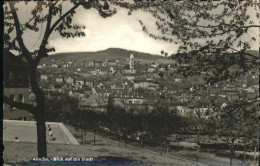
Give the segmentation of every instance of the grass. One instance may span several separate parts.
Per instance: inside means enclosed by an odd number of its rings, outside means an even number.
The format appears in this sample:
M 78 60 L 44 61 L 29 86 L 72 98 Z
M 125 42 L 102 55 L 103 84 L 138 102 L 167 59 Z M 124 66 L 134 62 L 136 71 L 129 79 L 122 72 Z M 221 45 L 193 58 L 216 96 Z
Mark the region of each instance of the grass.
M 51 144 L 47 144 L 48 153 L 48 157 L 92 157 L 96 160 L 117 160 L 124 161 L 128 160 L 137 161 L 147 162 L 166 163 L 177 163 L 187 165 L 192 165 L 192 163 L 177 160 L 167 157 L 154 154 L 142 153 L 138 150 L 127 148 L 120 147 L 112 145 L 102 145 L 98 146 L 88 145 L 78 145 L 56 144 Z M 37 143 L 19 142 L 14 142 L 6 141 L 2 144 L 4 144 L 5 148 L 3 156 L 5 163 L 10 163 L 27 162 L 31 160 L 35 157 L 37 157 Z

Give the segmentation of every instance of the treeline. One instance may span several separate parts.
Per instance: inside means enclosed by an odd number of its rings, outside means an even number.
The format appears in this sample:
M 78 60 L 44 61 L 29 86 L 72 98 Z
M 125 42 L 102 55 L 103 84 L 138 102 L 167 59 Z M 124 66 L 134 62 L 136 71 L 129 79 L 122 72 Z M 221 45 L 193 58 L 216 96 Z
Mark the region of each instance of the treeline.
M 94 146 L 95 144 L 95 132 L 105 133 L 116 138 L 119 142 L 124 141 L 126 148 L 129 141 L 135 141 L 140 143 L 143 148 L 144 145 L 155 146 L 161 146 L 165 152 L 168 152 L 170 141 L 169 136 L 173 134 L 181 136 L 184 134 L 196 134 L 197 136 L 196 141 L 198 145 L 207 144 L 212 144 L 209 142 L 201 142 L 201 136 L 206 134 L 209 138 L 213 137 L 221 140 L 230 148 L 230 160 L 234 157 L 236 149 L 236 142 L 241 142 L 240 145 L 244 147 L 244 152 L 248 151 L 251 151 L 253 146 L 255 153 L 258 149 L 258 122 L 259 110 L 254 102 L 249 102 L 244 100 L 240 100 L 230 103 L 224 108 L 214 108 L 212 114 L 207 118 L 202 118 L 202 113 L 198 110 L 194 109 L 195 114 L 187 117 L 182 117 L 177 114 L 175 110 L 169 110 L 167 105 L 159 104 L 155 105 L 153 110 L 141 110 L 137 112 L 136 110 L 128 110 L 114 105 L 111 98 L 109 99 L 107 112 L 103 112 L 92 110 L 82 110 L 78 109 L 78 101 L 75 99 L 68 96 L 61 96 L 60 99 L 47 99 L 46 120 L 49 121 L 53 121 L 62 122 L 84 132 L 89 131 L 93 131 L 94 135 Z M 176 143 L 182 139 L 175 139 Z M 246 155 L 246 153 L 244 153 L 244 161 Z
M 96 132 L 102 130 L 108 134 L 111 134 L 117 137 L 118 141 L 124 141 L 126 146 L 129 140 L 133 139 L 137 141 L 139 140 L 142 146 L 145 143 L 152 145 L 159 145 L 168 146 L 169 142 L 167 139 L 170 134 L 177 132 L 187 124 L 184 119 L 177 115 L 175 110 L 170 112 L 166 106 L 158 106 L 154 109 L 148 112 L 145 110 L 138 112 L 134 110 L 126 110 L 125 108 L 117 107 L 110 103 L 108 106 L 107 112 L 101 112 L 93 110 L 81 110 L 77 108 L 78 101 L 75 99 L 68 96 L 62 96 L 58 99 L 47 99 L 46 120 L 49 121 L 53 121 L 62 122 L 71 126 L 75 127 L 77 129 L 81 129 L 85 132 L 90 131 Z

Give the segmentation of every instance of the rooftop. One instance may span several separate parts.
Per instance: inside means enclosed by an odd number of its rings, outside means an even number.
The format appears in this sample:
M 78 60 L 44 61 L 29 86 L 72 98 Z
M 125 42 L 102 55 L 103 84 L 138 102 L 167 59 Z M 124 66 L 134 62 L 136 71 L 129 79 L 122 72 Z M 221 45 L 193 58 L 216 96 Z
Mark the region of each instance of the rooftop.
M 5 49 L 3 52 L 3 60 L 4 64 L 3 62 L 4 65 L 13 66 L 28 66 L 28 64 L 24 61 L 23 61 L 21 57 L 15 55 L 9 51 Z

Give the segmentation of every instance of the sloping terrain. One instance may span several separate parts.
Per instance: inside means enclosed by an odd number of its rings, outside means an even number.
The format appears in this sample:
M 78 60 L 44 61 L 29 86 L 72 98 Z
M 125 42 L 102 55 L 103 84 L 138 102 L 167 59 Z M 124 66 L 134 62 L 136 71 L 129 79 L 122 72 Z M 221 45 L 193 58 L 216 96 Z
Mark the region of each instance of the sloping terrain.
M 123 61 L 127 59 L 129 59 L 130 55 L 133 54 L 135 59 L 146 61 L 151 61 L 151 60 L 155 62 L 158 61 L 170 61 L 170 60 L 161 56 L 152 54 L 139 52 L 135 51 L 122 49 L 118 48 L 110 48 L 105 50 L 93 52 L 77 52 L 59 53 L 55 54 L 48 56 L 50 57 L 44 58 L 42 59 L 41 63 L 49 63 L 53 60 L 61 60 L 66 62 L 69 61 L 81 62 L 82 61 L 102 60 L 119 60 Z

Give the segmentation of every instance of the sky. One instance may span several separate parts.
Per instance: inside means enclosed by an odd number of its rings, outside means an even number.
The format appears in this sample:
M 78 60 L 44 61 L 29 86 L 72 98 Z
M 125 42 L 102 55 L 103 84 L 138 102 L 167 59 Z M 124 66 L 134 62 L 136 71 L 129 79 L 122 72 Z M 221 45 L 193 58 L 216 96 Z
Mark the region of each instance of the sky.
M 100 17 L 96 10 L 80 10 L 81 14 L 77 16 L 76 22 L 82 25 L 85 25 L 86 27 L 85 31 L 86 37 L 82 38 L 71 39 L 57 38 L 50 40 L 49 44 L 55 46 L 56 50 L 65 52 L 70 51 L 92 51 L 103 50 L 112 47 L 122 48 L 126 49 L 133 50 L 155 54 L 160 54 L 161 50 L 172 52 L 176 52 L 178 47 L 174 44 L 152 39 L 142 31 L 142 28 L 138 21 L 139 19 L 146 20 L 150 20 L 151 22 L 147 21 L 147 25 L 155 22 L 153 17 L 151 15 L 140 12 L 136 12 L 132 15 L 127 15 L 128 11 L 123 9 L 118 9 L 116 14 L 113 16 L 105 19 Z M 58 44 L 62 42 L 62 45 Z
M 142 20 L 148 27 L 155 28 L 155 18 L 151 14 L 139 11 L 135 12 L 131 15 L 128 15 L 128 9 L 117 8 L 117 13 L 111 17 L 105 18 L 100 17 L 97 11 L 93 9 L 86 10 L 81 7 L 79 7 L 75 16 L 74 15 L 73 23 L 83 25 L 87 28 L 84 31 L 86 35 L 85 37 L 75 38 L 61 38 L 57 33 L 53 33 L 50 38 L 48 47 L 55 47 L 56 53 L 67 52 L 72 52 L 95 51 L 104 50 L 108 48 L 120 48 L 142 52 L 154 54 L 161 54 L 161 50 L 170 53 L 175 53 L 179 47 L 177 45 L 163 41 L 153 39 L 143 32 L 139 20 Z M 24 38 L 25 44 L 29 50 L 35 50 L 39 45 L 42 39 L 38 40 L 43 36 L 44 33 L 40 31 L 36 33 L 30 31 L 24 32 Z M 19 8 L 24 10 L 18 10 L 18 15 L 21 22 L 23 22 L 29 19 L 30 13 L 28 13 L 34 6 L 33 2 L 25 6 L 23 2 L 15 5 Z M 64 12 L 70 7 L 70 3 L 64 3 Z M 39 27 L 45 27 L 45 23 Z
M 77 8 L 77 14 L 74 16 L 73 23 L 87 26 L 84 31 L 87 36 L 79 38 L 61 38 L 57 33 L 53 33 L 50 38 L 48 47 L 55 47 L 56 51 L 55 53 L 68 52 L 98 51 L 113 47 L 114 48 L 121 48 L 154 54 L 160 54 L 161 50 L 169 53 L 169 55 L 177 52 L 178 46 L 176 44 L 158 40 L 151 38 L 146 34 L 142 30 L 139 20 L 142 20 L 149 30 L 156 33 L 155 18 L 151 14 L 140 11 L 135 11 L 132 15 L 128 15 L 127 9 L 117 8 L 117 13 L 111 17 L 105 19 L 99 16 L 97 11 L 93 9 L 86 10 L 81 7 Z M 37 48 L 41 41 L 41 37 L 43 36 L 44 32 L 40 30 L 39 32 L 35 33 L 28 31 L 24 33 L 24 40 L 27 47 L 31 51 Z M 30 2 L 27 6 L 22 2 L 16 4 L 18 10 L 18 15 L 21 22 L 29 19 L 31 9 L 34 7 L 34 2 Z M 259 29 L 253 29 L 248 36 L 244 36 L 249 40 L 249 36 L 254 36 L 258 39 Z M 64 8 L 64 12 L 70 8 L 70 3 L 65 1 L 63 2 Z M 258 49 L 259 41 L 252 44 L 252 49 Z M 39 27 L 44 28 L 46 24 L 43 24 Z

